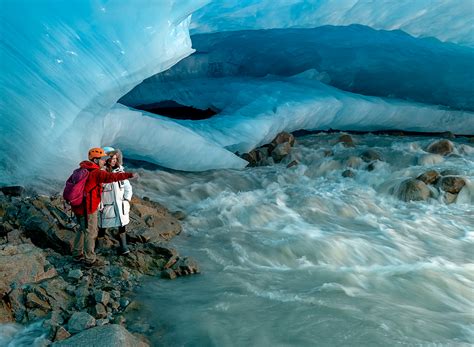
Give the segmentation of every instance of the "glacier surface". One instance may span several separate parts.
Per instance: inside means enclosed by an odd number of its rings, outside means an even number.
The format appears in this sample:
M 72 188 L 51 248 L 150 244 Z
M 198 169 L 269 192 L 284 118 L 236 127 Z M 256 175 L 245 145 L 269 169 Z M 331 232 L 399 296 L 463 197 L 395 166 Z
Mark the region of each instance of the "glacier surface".
M 142 98 L 155 102 L 164 98 L 199 107 L 212 105 L 223 111 L 215 118 L 201 122 L 176 121 L 122 107 L 115 102 L 145 79 L 168 69 L 193 52 L 189 28 L 198 33 L 214 31 L 360 24 L 379 29 L 401 29 L 417 37 L 435 37 L 441 40 L 472 46 L 473 28 L 472 3 L 468 1 L 373 2 L 350 0 L 338 2 L 326 1 L 257 1 L 141 0 L 139 4 L 120 1 L 20 1 L 4 0 L 0 14 L 1 48 L 1 121 L 0 184 L 21 183 L 33 177 L 63 178 L 85 155 L 88 147 L 100 145 L 119 145 L 125 149 L 125 154 L 175 169 L 194 170 L 229 167 L 240 168 L 244 163 L 232 153 L 266 141 L 278 131 L 332 127 L 345 127 L 368 130 L 376 126 L 387 128 L 402 126 L 408 129 L 472 132 L 472 100 L 467 91 L 473 72 L 465 63 L 472 54 L 472 48 L 430 41 L 417 41 L 402 33 L 393 34 L 398 47 L 411 43 L 408 54 L 390 53 L 389 44 L 375 40 L 378 34 L 359 35 L 359 45 L 354 46 L 355 40 L 346 40 L 349 51 L 358 52 L 357 58 L 341 55 L 340 36 L 331 36 L 326 32 L 319 38 L 313 37 L 318 47 L 315 51 L 303 49 L 299 38 L 289 36 L 280 41 L 282 46 L 272 47 L 267 41 L 276 39 L 263 31 L 253 37 L 254 43 L 262 48 L 262 56 L 242 39 L 239 49 L 224 49 L 213 55 L 221 62 L 237 63 L 241 69 L 237 75 L 203 76 L 203 67 L 219 74 L 219 65 L 200 64 L 198 54 L 185 69 L 187 74 L 196 67 L 194 76 L 176 74 L 174 82 L 157 76 L 149 91 L 125 97 L 132 105 Z M 363 79 L 403 72 L 403 84 L 393 80 L 379 88 L 363 83 L 357 77 L 365 63 L 367 68 Z M 394 97 L 452 106 L 460 110 L 443 109 L 437 106 L 377 97 Z M 287 64 L 292 71 L 271 70 L 268 66 L 280 67 Z M 367 52 L 376 49 L 375 61 L 367 60 Z M 449 68 L 439 69 L 443 59 Z M 315 53 L 319 56 L 313 61 L 307 58 Z M 204 44 L 196 34 L 196 45 Z M 228 32 L 215 37 L 230 37 Z

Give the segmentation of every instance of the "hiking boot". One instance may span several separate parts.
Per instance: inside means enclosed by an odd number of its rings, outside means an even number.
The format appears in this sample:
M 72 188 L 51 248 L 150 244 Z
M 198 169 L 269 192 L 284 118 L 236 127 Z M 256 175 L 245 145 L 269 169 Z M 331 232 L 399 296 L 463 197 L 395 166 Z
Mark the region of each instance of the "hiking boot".
M 73 261 L 76 262 L 81 262 L 85 260 L 83 259 L 85 259 L 83 254 L 81 254 L 79 255 L 73 256 Z
M 84 265 L 87 267 L 102 267 L 106 265 L 105 262 L 99 259 L 95 259 L 95 260 L 91 262 L 89 261 L 84 261 Z
M 130 251 L 127 245 L 126 237 L 126 233 L 122 233 L 118 235 L 119 237 L 119 241 L 120 245 L 119 252 L 120 255 L 126 255 L 130 253 Z

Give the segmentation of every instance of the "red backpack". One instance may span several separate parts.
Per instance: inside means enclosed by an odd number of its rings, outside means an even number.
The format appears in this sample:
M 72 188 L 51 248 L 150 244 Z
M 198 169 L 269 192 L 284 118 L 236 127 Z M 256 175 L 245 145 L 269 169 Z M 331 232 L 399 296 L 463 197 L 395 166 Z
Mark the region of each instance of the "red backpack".
M 68 179 L 65 186 L 63 193 L 63 197 L 66 202 L 72 206 L 80 206 L 84 200 L 85 196 L 84 190 L 87 179 L 89 175 L 89 170 L 84 168 L 77 168 Z

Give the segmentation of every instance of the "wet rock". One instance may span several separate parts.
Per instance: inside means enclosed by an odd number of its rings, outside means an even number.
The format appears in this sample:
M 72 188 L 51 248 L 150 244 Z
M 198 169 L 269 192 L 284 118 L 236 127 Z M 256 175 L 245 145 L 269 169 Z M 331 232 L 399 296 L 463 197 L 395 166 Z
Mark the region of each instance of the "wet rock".
M 324 157 L 327 157 L 335 155 L 333 154 L 335 153 L 331 150 L 324 150 L 323 153 Z
M 2 324 L 12 322 L 14 321 L 14 318 L 13 313 L 4 300 L 0 300 L 0 324 Z
M 354 178 L 355 176 L 355 172 L 353 170 L 347 169 L 349 170 L 346 170 L 342 172 L 342 176 L 348 178 Z
M 272 140 L 270 144 L 274 146 L 272 147 L 275 147 L 280 144 L 289 143 L 290 147 L 294 146 L 295 142 L 295 138 L 294 135 L 291 134 L 286 132 L 281 132 Z
M 286 167 L 289 168 L 294 167 L 292 166 L 296 166 L 300 163 L 296 160 L 291 161 Z
M 249 167 L 254 167 L 258 166 L 267 165 L 268 163 L 269 152 L 268 151 L 268 147 L 260 147 L 242 155 L 241 158 L 249 162 Z
M 366 168 L 366 170 L 370 172 L 376 169 L 376 165 L 375 162 L 372 162 L 368 164 Z
M 83 272 L 79 269 L 72 269 L 74 270 L 70 270 L 68 274 L 68 278 L 70 278 L 78 280 L 83 276 Z
M 171 268 L 178 276 L 183 276 L 188 275 L 195 274 L 200 272 L 198 265 L 195 260 L 189 257 L 185 257 L 187 258 L 182 258 L 177 261 Z
M 24 305 L 24 292 L 22 288 L 14 288 L 8 295 L 8 301 L 11 307 L 11 311 L 16 322 L 19 323 L 23 323 L 26 318 L 26 308 Z
M 68 323 L 68 331 L 72 333 L 77 333 L 95 326 L 96 323 L 95 318 L 86 312 L 74 312 L 70 319 Z
M 186 214 L 182 211 L 174 211 L 176 212 L 172 212 L 171 215 L 178 220 L 180 220 L 180 221 L 185 219 L 186 218 Z
M 171 269 L 166 269 L 161 272 L 161 278 L 166 279 L 170 279 L 172 280 L 177 278 L 178 277 L 176 273 Z
M 383 158 L 381 154 L 374 150 L 370 149 L 363 152 L 362 152 L 360 156 L 363 161 L 368 162 L 374 161 L 376 160 L 383 161 Z
M 453 152 L 454 148 L 454 144 L 451 141 L 447 140 L 440 140 L 431 144 L 427 147 L 427 151 L 431 153 L 436 154 L 442 155 L 444 156 Z
M 93 328 L 84 331 L 63 341 L 54 343 L 53 347 L 71 347 L 90 346 L 113 347 L 147 347 L 148 345 L 135 337 L 123 327 L 119 325 L 112 324 Z
M 457 198 L 458 195 L 457 194 L 453 194 L 448 192 L 446 192 L 444 196 L 444 200 L 446 204 L 450 204 L 455 202 Z
M 441 189 L 452 194 L 458 194 L 464 186 L 465 186 L 466 182 L 464 178 L 459 176 L 445 176 L 440 179 L 440 185 Z
M 337 141 L 338 143 L 342 143 L 345 147 L 355 147 L 355 145 L 351 136 L 347 134 L 340 135 Z
M 346 159 L 345 164 L 348 167 L 353 168 L 357 168 L 361 166 L 362 164 L 362 159 L 358 157 L 355 156 L 351 156 Z
M 60 326 L 56 331 L 55 336 L 53 340 L 54 341 L 61 341 L 66 339 L 70 337 L 72 335 L 62 326 Z
M 430 170 L 418 176 L 417 179 L 423 182 L 428 185 L 429 184 L 435 184 L 441 176 L 436 170 Z
M 284 142 L 286 143 L 281 143 L 279 144 L 272 150 L 271 155 L 274 161 L 277 163 L 281 162 L 291 151 L 291 146 L 289 142 Z
M 22 196 L 25 191 L 25 188 L 21 186 L 2 186 L 4 187 L 0 187 L 0 191 L 7 196 L 11 196 L 18 197 Z
M 122 309 L 124 309 L 130 304 L 130 300 L 126 298 L 121 298 L 119 304 Z
M 454 169 L 444 169 L 446 170 L 442 170 L 440 173 L 441 176 L 458 176 L 460 175 L 459 171 L 458 171 Z
M 425 183 L 419 180 L 415 179 L 407 179 L 400 184 L 397 194 L 398 198 L 405 202 L 412 201 L 417 201 L 426 200 L 431 196 L 430 190 Z

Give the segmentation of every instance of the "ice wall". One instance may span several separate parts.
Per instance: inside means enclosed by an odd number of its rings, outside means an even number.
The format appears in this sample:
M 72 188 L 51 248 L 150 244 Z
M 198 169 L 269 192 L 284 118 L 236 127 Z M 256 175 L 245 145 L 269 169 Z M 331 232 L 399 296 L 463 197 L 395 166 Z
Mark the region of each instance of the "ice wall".
M 287 28 L 312 28 L 324 25 L 330 25 L 343 26 L 353 24 L 360 24 L 377 29 L 384 29 L 389 30 L 400 29 L 417 37 L 435 37 L 443 41 L 447 41 L 470 46 L 474 46 L 474 2 L 470 0 L 380 0 L 373 1 L 363 0 L 338 0 L 334 1 L 316 0 L 221 0 L 212 2 L 196 12 L 193 16 L 192 32 L 197 33 L 252 29 Z
M 208 1 L 142 0 L 138 2 L 114 1 L 28 1 L 6 0 L 1 3 L 0 19 L 1 47 L 1 122 L 0 182 L 20 181 L 32 176 L 32 171 L 44 175 L 58 175 L 55 171 L 69 170 L 70 162 L 80 160 L 89 146 L 100 145 L 88 136 L 90 130 L 101 126 L 105 115 L 118 99 L 145 78 L 166 69 L 193 52 L 188 30 L 190 19 L 188 15 Z
M 193 35 L 192 40 L 196 53 L 184 59 L 167 71 L 145 81 L 121 100 L 128 105 L 138 105 L 154 102 L 150 100 L 142 100 L 140 95 L 146 95 L 146 89 L 155 89 L 150 84 L 173 80 L 186 80 L 194 78 L 216 78 L 236 76 L 263 77 L 267 75 L 288 76 L 299 74 L 310 69 L 315 69 L 320 72 L 320 78 L 326 83 L 347 91 L 368 95 L 398 98 L 427 103 L 443 105 L 459 109 L 474 110 L 474 49 L 453 44 L 443 43 L 435 39 L 421 39 L 415 38 L 401 31 L 381 31 L 358 25 L 343 27 L 327 26 L 311 29 L 280 29 L 235 31 Z

